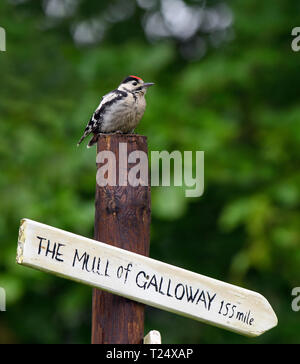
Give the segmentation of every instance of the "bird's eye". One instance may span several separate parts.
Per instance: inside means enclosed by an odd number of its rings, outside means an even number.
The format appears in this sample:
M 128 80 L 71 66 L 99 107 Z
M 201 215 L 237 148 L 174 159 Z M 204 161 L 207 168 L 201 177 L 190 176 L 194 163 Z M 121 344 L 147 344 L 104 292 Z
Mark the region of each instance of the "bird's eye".
M 133 85 L 136 86 L 137 84 L 136 80 L 135 82 L 134 80 Z

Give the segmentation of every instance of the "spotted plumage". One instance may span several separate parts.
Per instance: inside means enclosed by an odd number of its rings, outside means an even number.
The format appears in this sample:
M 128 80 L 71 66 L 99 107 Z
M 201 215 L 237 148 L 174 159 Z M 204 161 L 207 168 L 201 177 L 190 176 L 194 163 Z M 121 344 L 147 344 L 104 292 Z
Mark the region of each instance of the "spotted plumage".
M 93 132 L 93 136 L 87 146 L 90 147 L 96 143 L 100 133 L 132 133 L 140 121 L 144 113 L 146 106 L 145 94 L 149 86 L 153 85 L 153 83 L 146 83 L 140 78 L 136 76 L 127 76 L 122 82 L 117 89 L 114 90 L 103 96 L 101 101 L 86 127 L 83 135 L 79 141 L 78 145 L 89 135 Z

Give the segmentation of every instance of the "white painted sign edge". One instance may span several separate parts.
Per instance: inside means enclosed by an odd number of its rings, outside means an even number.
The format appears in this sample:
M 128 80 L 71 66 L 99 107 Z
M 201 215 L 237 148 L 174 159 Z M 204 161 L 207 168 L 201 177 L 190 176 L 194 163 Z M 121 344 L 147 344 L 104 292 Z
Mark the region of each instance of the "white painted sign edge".
M 157 344 L 161 344 L 161 335 L 159 331 L 155 330 L 151 330 L 144 338 L 143 343 L 146 344 L 150 344 L 154 345 Z
M 17 263 L 51 273 L 98 288 L 105 290 L 118 295 L 152 306 L 232 331 L 243 335 L 255 337 L 261 334 L 277 325 L 277 318 L 272 308 L 267 300 L 261 294 L 214 279 L 137 254 L 68 232 L 43 224 L 27 219 L 22 219 L 19 235 L 17 258 Z M 153 294 L 149 295 L 147 291 L 129 289 L 128 285 L 124 289 L 116 284 L 106 284 L 102 282 L 96 282 L 85 274 L 72 271 L 58 268 L 57 264 L 48 264 L 48 258 L 37 257 L 32 250 L 32 236 L 41 232 L 50 234 L 52 239 L 58 237 L 57 241 L 68 242 L 68 247 L 77 246 L 94 252 L 95 254 L 112 257 L 118 261 L 129 262 L 134 261 L 135 265 L 146 266 L 148 271 L 152 273 L 163 274 L 176 280 L 178 277 L 186 284 L 191 284 L 215 291 L 223 297 L 235 298 L 239 304 L 245 303 L 255 311 L 261 321 L 260 325 L 253 327 L 245 327 L 242 322 L 234 322 L 227 319 L 222 319 L 222 313 L 217 317 L 209 312 L 199 312 L 191 305 L 186 310 L 187 303 L 184 305 L 177 302 L 170 302 L 167 298 L 162 296 L 159 301 Z

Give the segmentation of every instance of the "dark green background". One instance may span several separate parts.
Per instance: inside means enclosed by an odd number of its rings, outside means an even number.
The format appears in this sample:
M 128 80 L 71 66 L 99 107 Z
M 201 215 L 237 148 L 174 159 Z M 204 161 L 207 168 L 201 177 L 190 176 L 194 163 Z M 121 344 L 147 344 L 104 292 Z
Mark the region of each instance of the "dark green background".
M 205 194 L 198 199 L 185 198 L 183 188 L 152 188 L 151 257 L 259 292 L 269 300 L 278 316 L 278 327 L 256 339 L 246 338 L 156 309 L 146 308 L 146 329 L 159 329 L 164 343 L 300 343 L 300 314 L 291 310 L 291 289 L 300 285 L 300 217 L 299 210 L 300 188 L 300 106 L 299 102 L 300 54 L 291 50 L 291 30 L 300 24 L 300 1 L 272 0 L 198 1 L 186 1 L 188 8 L 184 8 L 182 0 L 97 1 L 67 0 L 0 0 L 0 24 L 7 31 L 7 52 L 0 52 L 0 194 L 0 285 L 7 291 L 7 312 L 0 314 L 0 343 L 90 343 L 91 288 L 16 265 L 15 260 L 19 220 L 26 217 L 88 237 L 93 237 L 95 176 L 95 149 L 75 148 L 87 121 L 103 94 L 116 87 L 126 75 L 135 74 L 156 84 L 147 95 L 148 107 L 137 132 L 148 136 L 150 150 L 205 151 Z M 200 15 L 191 18 L 191 13 Z

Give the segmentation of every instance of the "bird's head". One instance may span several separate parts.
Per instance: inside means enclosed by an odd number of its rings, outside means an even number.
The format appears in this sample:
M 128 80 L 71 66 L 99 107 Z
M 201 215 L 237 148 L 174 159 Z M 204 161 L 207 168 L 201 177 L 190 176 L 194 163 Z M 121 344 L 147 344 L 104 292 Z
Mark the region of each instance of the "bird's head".
M 119 86 L 118 89 L 123 91 L 136 92 L 140 93 L 145 94 L 148 88 L 149 87 L 155 84 L 153 83 L 145 83 L 140 77 L 134 76 L 131 75 L 131 76 L 126 77 Z

